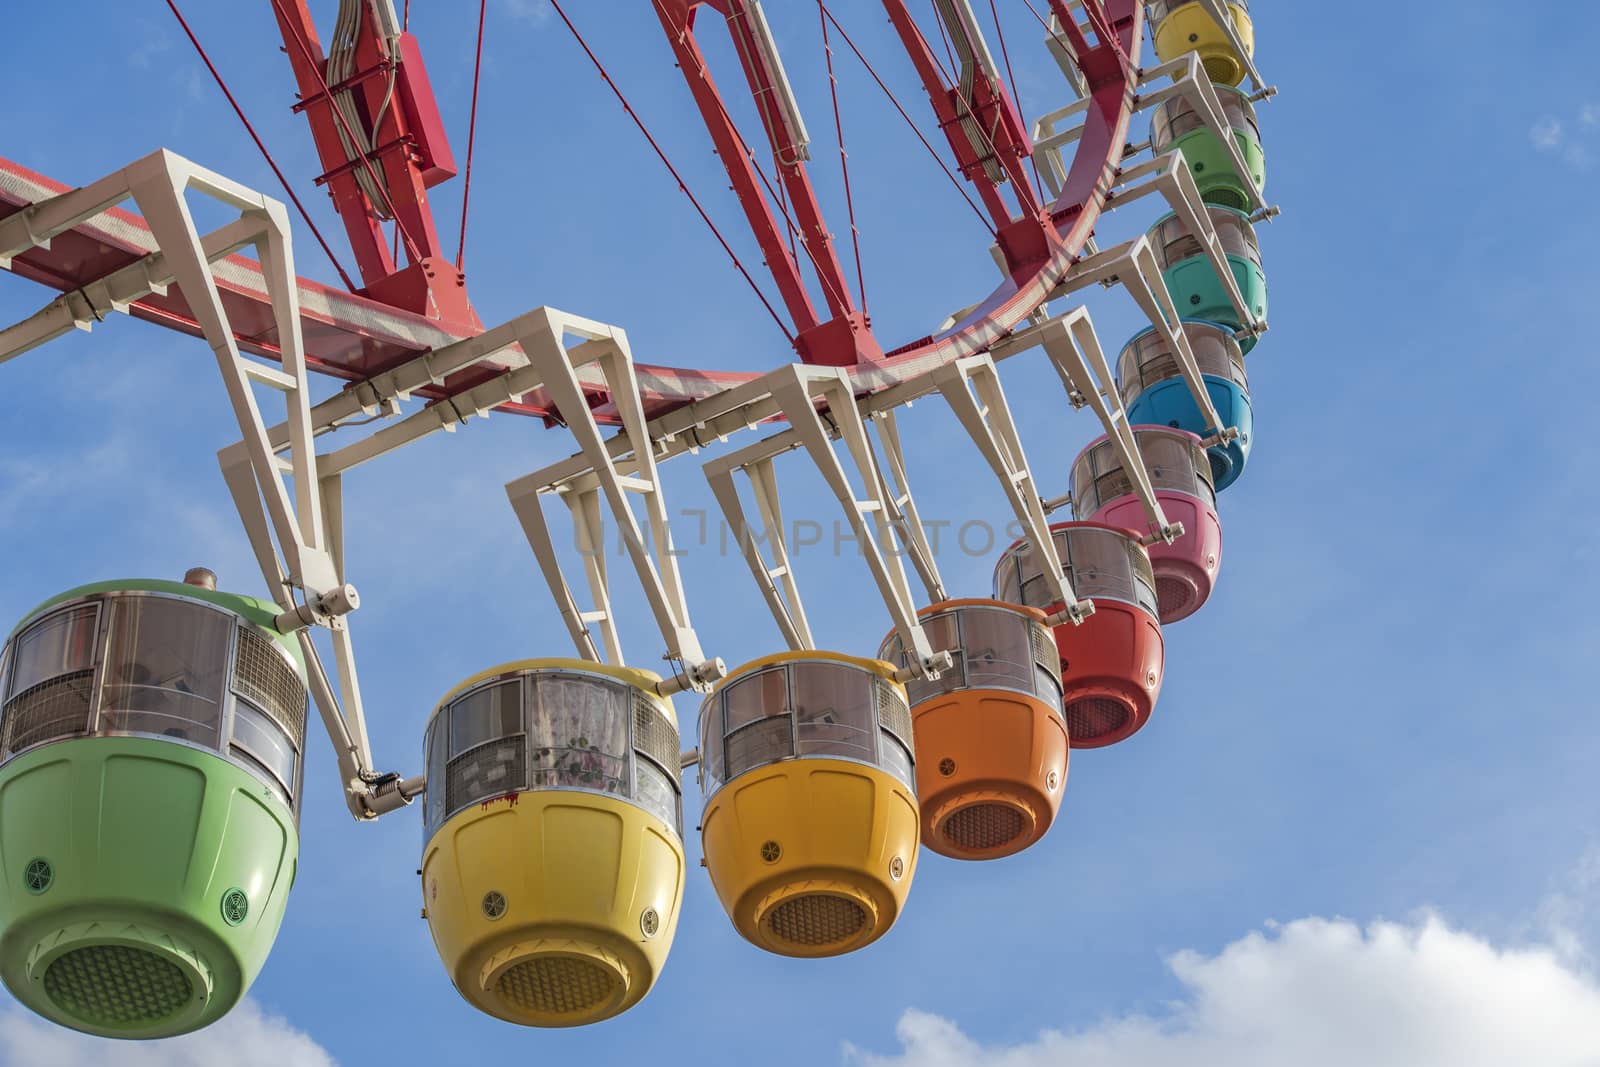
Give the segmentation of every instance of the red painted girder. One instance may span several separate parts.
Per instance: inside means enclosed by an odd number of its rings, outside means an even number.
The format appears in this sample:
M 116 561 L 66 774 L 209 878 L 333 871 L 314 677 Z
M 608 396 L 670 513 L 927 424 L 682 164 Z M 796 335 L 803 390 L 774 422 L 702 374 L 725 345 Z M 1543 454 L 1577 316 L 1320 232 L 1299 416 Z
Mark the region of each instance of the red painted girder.
M 789 129 L 782 112 L 771 103 L 778 76 L 755 45 L 745 0 L 653 0 L 656 12 L 746 217 L 795 326 L 795 348 L 803 362 L 846 366 L 880 357 L 881 350 L 855 303 L 803 160 L 794 151 L 799 132 Z M 718 12 L 731 34 L 777 164 L 778 176 L 790 200 L 799 232 L 827 303 L 830 318 L 823 321 L 807 291 L 800 266 L 785 239 L 785 229 L 775 214 L 758 171 L 712 77 L 694 33 L 697 11 L 704 6 Z
M 903 0 L 883 0 L 883 5 L 928 94 L 940 126 L 948 140 L 964 176 L 976 186 L 998 230 L 1013 222 L 1013 216 L 984 167 L 991 158 L 1002 167 L 1011 183 L 1023 218 L 1037 217 L 1040 208 L 1023 161 L 1033 149 L 1019 112 L 1004 86 L 995 84 L 980 68 L 975 75 L 973 100 L 963 98 L 959 86 L 948 84 L 938 61 Z M 980 150 L 971 144 L 961 124 L 968 110 L 994 141 Z
M 851 369 L 857 394 L 876 392 L 954 360 L 989 350 L 1043 303 L 1069 271 L 1098 220 L 1126 140 L 1142 24 L 1140 0 L 1107 0 L 1104 6 L 1121 48 L 1104 42 L 1084 55 L 1084 68 L 1095 72 L 1087 124 L 1061 195 L 1049 210 L 1056 221 L 1049 257 L 1031 275 L 1009 279 L 952 329 L 902 347 L 883 361 Z M 434 349 L 475 334 L 301 278 L 299 285 L 308 364 L 318 371 L 351 381 L 368 378 Z M 53 239 L 50 249 L 33 249 L 14 258 L 12 272 L 63 292 L 75 289 L 155 250 L 148 228 L 138 215 L 115 208 Z M 246 257 L 232 256 L 217 264 L 218 286 L 244 349 L 270 358 L 277 355 L 270 311 L 258 266 Z M 647 414 L 653 418 L 756 377 L 754 373 L 705 371 L 640 364 L 637 370 Z M 0 157 L 0 217 L 70 188 Z M 165 297 L 152 296 L 133 305 L 134 316 L 195 336 L 201 335 L 177 287 Z M 504 368 L 485 362 L 419 395 L 435 398 L 457 393 Z M 548 418 L 552 413 L 534 397 L 499 410 Z M 612 421 L 604 393 L 594 389 L 590 394 L 603 421 Z
M 310 369 L 349 381 L 365 380 L 426 353 L 482 331 L 443 323 L 303 278 L 298 283 L 303 337 Z M 60 292 L 75 290 L 157 250 L 146 222 L 137 214 L 116 207 L 54 238 L 48 248 L 34 248 L 13 258 L 12 272 Z M 257 262 L 236 254 L 214 265 L 218 288 L 242 349 L 272 359 L 280 357 L 272 310 Z M 640 366 L 639 373 L 647 414 L 653 417 L 752 377 Z M 0 219 L 27 205 L 69 191 L 69 187 L 0 157 Z M 180 289 L 173 285 L 164 296 L 153 294 L 133 304 L 129 312 L 135 317 L 197 337 L 203 336 Z M 501 364 L 485 361 L 417 394 L 432 400 L 458 393 L 506 369 Z M 521 403 L 504 405 L 500 410 L 548 418 L 553 412 L 535 395 Z M 604 391 L 595 388 L 590 394 L 603 421 L 611 421 Z
M 443 321 L 476 328 L 479 324 L 465 293 L 463 277 L 442 251 L 426 189 L 449 175 L 438 164 L 449 157 L 442 126 L 414 131 L 411 126 L 414 115 L 437 119 L 437 107 L 413 41 L 411 70 L 401 66 L 402 54 L 393 54 L 373 21 L 370 5 L 363 5 L 355 61 L 356 70 L 379 73 L 355 81 L 350 93 L 366 117 L 362 125 L 370 129 L 374 150 L 365 162 L 348 160 L 340 139 L 342 124 L 325 89 L 326 60 L 305 0 L 269 0 L 299 89 L 299 106 L 309 124 L 334 205 L 347 231 L 368 296 L 381 302 Z M 403 234 L 409 263 L 402 269 L 392 256 L 378 208 L 391 209 Z M 367 172 L 368 166 L 385 180 L 387 203 L 371 203 L 358 183 L 357 174 Z

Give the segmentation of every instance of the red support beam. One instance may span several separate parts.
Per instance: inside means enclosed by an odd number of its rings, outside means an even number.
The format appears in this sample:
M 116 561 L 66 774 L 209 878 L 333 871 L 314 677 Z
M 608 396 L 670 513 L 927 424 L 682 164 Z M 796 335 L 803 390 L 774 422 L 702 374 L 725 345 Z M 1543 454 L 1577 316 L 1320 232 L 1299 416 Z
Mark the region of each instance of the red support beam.
M 976 59 L 985 47 L 959 24 L 948 26 L 954 45 L 970 57 L 971 91 L 949 84 L 938 60 L 903 0 L 883 0 L 886 12 L 927 91 L 940 126 L 949 141 L 963 175 L 975 185 L 993 221 L 1002 253 L 1012 274 L 1036 267 L 1049 253 L 1050 223 L 1028 175 L 1027 162 L 1034 149 L 1017 105 L 1001 82 Z M 1008 181 L 1020 211 L 1014 216 L 998 187 Z M 959 79 L 964 72 L 952 72 Z
M 780 76 L 759 46 L 747 0 L 655 0 L 656 12 L 753 232 L 795 325 L 795 348 L 806 363 L 846 366 L 879 359 L 882 354 L 864 314 L 857 308 L 807 171 L 800 136 L 778 104 Z M 729 28 L 777 165 L 778 177 L 791 203 L 794 221 L 822 289 L 830 317 L 823 321 L 806 287 L 798 259 L 783 240 L 785 232 L 763 187 L 762 177 L 717 88 L 694 34 L 696 14 L 702 5 L 718 12 Z
M 306 115 L 323 170 L 317 181 L 326 184 L 353 248 L 366 295 L 382 303 L 440 321 L 464 325 L 479 323 L 465 293 L 464 277 L 443 254 L 426 189 L 454 175 L 454 163 L 415 39 L 404 33 L 390 40 L 376 23 L 371 4 L 363 4 L 352 73 L 329 91 L 328 64 L 305 0 L 270 0 L 300 94 L 296 109 Z M 355 105 L 359 132 L 368 138 L 372 151 L 351 157 L 340 138 L 353 127 L 333 106 L 333 96 L 347 93 Z M 408 255 L 402 268 L 391 254 L 383 223 L 391 214 Z M 361 187 L 360 175 L 371 177 L 381 191 L 375 202 Z

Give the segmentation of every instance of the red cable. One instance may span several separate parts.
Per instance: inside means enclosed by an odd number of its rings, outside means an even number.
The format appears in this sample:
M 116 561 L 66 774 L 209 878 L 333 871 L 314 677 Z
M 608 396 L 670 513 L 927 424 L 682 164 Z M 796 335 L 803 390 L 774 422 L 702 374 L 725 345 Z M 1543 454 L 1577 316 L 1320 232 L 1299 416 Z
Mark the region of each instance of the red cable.
M 476 116 L 479 94 L 484 25 L 487 0 L 481 0 L 477 31 L 477 39 L 469 123 L 469 134 L 466 157 L 456 270 L 464 274 L 464 252 L 475 140 Z
M 559 0 L 550 0 L 551 5 L 630 117 L 706 224 L 791 344 L 796 340 L 794 336 L 717 227 L 628 101 L 565 12 Z
M 1075 66 L 1083 73 L 1080 56 L 1078 57 L 1074 48 L 1043 17 L 1034 6 L 1031 0 L 1022 0 L 1035 18 L 1067 56 L 1072 59 Z
M 170 8 L 199 55 L 260 152 L 321 247 L 343 282 L 351 292 L 357 288 L 340 263 L 250 122 L 173 0 L 166 0 Z
M 1006 68 L 1008 81 L 1011 89 L 1013 104 L 1021 114 L 1021 100 L 1018 91 L 1002 23 L 997 13 L 996 0 L 990 0 L 991 13 L 994 21 Z M 1041 206 L 1045 203 L 1044 191 L 1036 162 L 1033 157 L 1030 135 L 1030 150 L 1028 158 L 1033 173 L 1038 201 Z
M 714 95 L 720 113 L 767 193 L 770 199 L 776 201 L 791 235 L 799 231 L 788 209 L 786 192 L 776 190 L 728 111 L 722 96 L 718 93 Z M 848 303 L 848 294 L 838 294 L 830 283 L 827 272 L 823 270 L 810 249 L 808 241 L 802 240 L 800 247 L 804 248 L 820 284 L 841 304 Z M 709 81 L 710 73 L 702 62 L 700 69 L 697 73 Z M 777 169 L 784 165 L 774 149 L 774 164 Z M 662 10 L 662 0 L 653 0 L 657 9 Z M 742 50 L 743 46 L 735 36 L 735 47 Z M 730 24 L 730 35 L 736 34 L 737 30 Z M 779 188 L 784 189 L 780 179 Z M 791 255 L 796 255 L 792 248 Z
M 956 99 L 987 147 L 988 154 L 1003 171 L 1000 153 L 991 132 L 985 130 L 970 100 L 961 94 L 956 64 L 950 40 L 942 19 L 937 16 L 937 7 L 935 7 L 935 22 L 939 27 L 952 67 L 947 72 L 934 54 L 932 58 L 941 75 L 952 88 Z M 1025 196 L 1018 194 L 1017 198 L 1020 205 L 1026 205 Z M 995 121 L 997 127 L 1001 117 L 997 110 Z M 990 181 L 990 185 L 998 189 L 999 182 Z
M 341 109 L 335 105 L 332 91 L 320 66 L 311 53 L 308 45 L 298 29 L 294 29 L 293 36 L 302 56 L 308 67 L 317 78 L 323 92 L 323 98 L 352 146 L 359 144 Z M 404 239 L 408 253 L 415 263 L 422 259 L 418 247 L 404 226 L 384 183 L 376 172 L 368 155 L 363 153 L 359 155 L 359 159 L 382 198 L 385 206 Z M 292 28 L 294 24 L 283 9 L 281 0 L 270 0 L 283 24 Z
M 842 176 L 851 229 L 853 249 L 858 276 L 858 291 L 860 295 L 863 316 L 869 316 L 867 296 L 865 288 L 859 240 L 859 230 L 856 222 L 846 153 L 843 140 L 842 125 L 832 51 L 828 33 L 827 19 L 819 4 L 819 15 L 836 127 L 836 136 L 840 154 Z
M 819 6 L 827 19 L 835 28 L 922 144 L 975 213 L 992 236 L 998 236 L 989 219 L 965 189 L 917 126 L 910 116 L 823 1 L 818 0 Z

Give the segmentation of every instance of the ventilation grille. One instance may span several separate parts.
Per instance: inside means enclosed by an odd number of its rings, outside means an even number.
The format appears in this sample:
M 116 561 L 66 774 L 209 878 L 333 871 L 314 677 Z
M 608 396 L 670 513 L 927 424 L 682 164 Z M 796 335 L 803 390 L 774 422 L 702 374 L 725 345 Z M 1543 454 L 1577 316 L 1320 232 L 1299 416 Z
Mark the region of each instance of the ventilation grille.
M 987 852 L 1006 848 L 1027 832 L 1027 820 L 1023 813 L 1013 806 L 994 802 L 982 802 L 959 809 L 944 821 L 940 831 L 946 840 L 959 849 L 969 852 Z
M 1155 583 L 1161 621 L 1165 623 L 1183 618 L 1195 611 L 1195 602 L 1198 598 L 1196 590 L 1190 582 L 1170 576 L 1157 576 Z
M 159 1022 L 186 1008 L 194 995 L 190 981 L 175 964 L 148 950 L 117 945 L 94 945 L 71 950 L 51 963 L 44 974 L 45 991 L 56 1005 L 77 1019 L 99 1027 L 123 1029 L 141 1027 Z
M 453 813 L 473 804 L 496 798 L 526 787 L 527 771 L 523 738 L 519 735 L 511 738 L 500 739 L 472 748 L 447 763 L 445 791 L 447 813 Z
M 1240 64 L 1231 57 L 1207 57 L 1202 60 L 1202 65 L 1209 80 L 1217 83 L 1232 84 L 1240 78 Z
M 297 674 L 271 640 L 252 630 L 241 626 L 238 632 L 233 690 L 273 719 L 293 738 L 297 748 L 303 749 L 307 707 L 307 691 Z
M 912 734 L 910 714 L 905 702 L 891 686 L 881 680 L 876 683 L 876 693 L 877 711 L 880 724 L 902 741 L 908 750 L 912 749 Z
M 1220 484 L 1227 481 L 1232 471 L 1234 465 L 1230 456 L 1221 448 L 1212 448 L 1207 450 L 1214 483 Z
M 44 742 L 88 733 L 94 670 L 87 669 L 64 674 L 33 686 L 13 698 L 4 708 L 4 752 L 11 753 Z
M 1116 700 L 1103 697 L 1090 697 L 1073 701 L 1065 707 L 1065 715 L 1070 740 L 1081 742 L 1089 742 L 1123 731 L 1132 716 L 1127 706 Z
M 841 944 L 856 938 L 867 924 L 868 917 L 864 908 L 854 900 L 830 894 L 813 893 L 794 896 L 779 903 L 763 917 L 763 923 L 775 939 L 791 946 L 817 948 Z
M 1061 677 L 1060 653 L 1048 628 L 1035 624 L 1030 624 L 1029 630 L 1034 656 L 1039 666 L 1047 670 L 1059 684 Z
M 655 762 L 676 780 L 680 763 L 679 738 L 676 730 L 668 719 L 652 701 L 636 692 L 634 698 L 634 747 Z
M 1204 191 L 1203 198 L 1207 203 L 1218 205 L 1244 211 L 1248 209 L 1250 205 L 1244 195 L 1232 187 L 1224 186 L 1217 186 Z
M 507 1004 L 526 1013 L 548 1015 L 572 1015 L 587 1014 L 607 1003 L 614 996 L 618 977 L 610 970 L 596 963 L 571 957 L 541 956 L 516 964 L 501 974 L 495 985 L 496 994 Z

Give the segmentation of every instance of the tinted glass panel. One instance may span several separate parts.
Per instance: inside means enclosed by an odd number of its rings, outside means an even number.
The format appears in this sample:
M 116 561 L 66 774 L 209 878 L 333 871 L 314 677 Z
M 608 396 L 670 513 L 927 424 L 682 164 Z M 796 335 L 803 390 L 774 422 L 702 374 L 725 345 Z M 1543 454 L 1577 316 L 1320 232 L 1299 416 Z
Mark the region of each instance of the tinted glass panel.
M 967 684 L 972 688 L 995 687 L 1029 693 L 1033 688 L 1033 650 L 1026 620 L 1019 616 L 1005 612 L 975 609 L 962 612 L 962 624 L 967 670 Z
M 1090 527 L 1059 531 L 1056 535 L 1058 550 L 1067 559 L 1074 590 L 1078 596 L 1087 598 L 1106 597 L 1127 602 L 1135 602 L 1127 539 L 1110 531 Z
M 1061 602 L 1052 592 L 1043 565 L 1036 557 L 1031 545 L 1023 544 L 1008 558 L 1005 565 L 1013 565 L 1022 578 L 1020 597 L 1012 598 L 1009 602 L 1046 611 L 1059 607 Z M 1058 532 L 1053 537 L 1064 566 L 1066 561 L 1062 534 Z M 1081 597 L 1081 591 L 1073 590 Z
M 1230 335 L 1218 329 L 1190 326 L 1185 329 L 1201 372 L 1231 380 L 1243 388 L 1248 388 L 1243 355 L 1239 345 Z
M 702 707 L 700 730 L 701 773 L 707 788 L 714 788 L 724 780 L 725 773 L 722 717 L 723 695 L 719 692 L 710 697 Z
M 849 669 L 814 663 L 793 664 L 797 744 L 798 754 L 837 756 L 869 762 L 876 761 L 875 739 L 876 715 L 871 676 Z
M 1209 214 L 1225 253 L 1246 258 L 1260 266 L 1261 260 L 1258 242 L 1252 226 L 1247 220 L 1234 212 L 1212 209 Z
M 60 675 L 92 668 L 98 609 L 92 605 L 68 610 L 35 623 L 15 641 L 12 650 L 14 668 L 6 697 L 14 696 L 42 682 Z
M 726 729 L 730 733 L 743 726 L 768 717 L 788 714 L 789 706 L 786 669 L 781 667 L 767 670 L 726 687 Z
M 426 767 L 425 822 L 431 831 L 443 823 L 446 813 L 445 807 L 446 793 L 445 786 L 448 757 L 448 709 L 435 715 L 430 725 L 426 745 Z
M 479 689 L 455 701 L 449 709 L 450 733 L 450 755 L 455 756 L 492 740 L 522 734 L 521 682 L 514 679 Z
M 647 760 L 639 759 L 636 764 L 637 784 L 635 799 L 638 804 L 681 833 L 678 792 L 667 775 Z
M 1152 331 L 1124 348 L 1118 359 L 1117 380 L 1124 404 L 1130 404 L 1146 389 L 1160 381 L 1181 376 L 1181 371 L 1175 355 L 1171 354 L 1164 339 Z M 1200 373 L 1230 380 L 1247 389 L 1243 357 L 1238 345 L 1227 332 L 1211 327 L 1190 323 L 1184 329 Z
M 1204 128 L 1204 121 L 1187 96 L 1182 94 L 1168 98 L 1152 111 L 1151 123 L 1152 144 L 1155 154 L 1161 154 L 1172 141 L 1194 130 Z M 1224 123 L 1233 129 L 1250 131 L 1259 140 L 1259 129 L 1253 107 L 1243 95 L 1214 85 L 1222 108 Z
M 234 717 L 232 742 L 235 747 L 242 749 L 273 775 L 286 792 L 294 787 L 297 755 L 292 741 L 273 720 L 241 699 L 236 704 Z
M 519 736 L 488 742 L 454 757 L 446 765 L 445 789 L 447 814 L 452 814 L 474 804 L 509 795 L 528 787 L 524 738 Z
M 74 608 L 33 624 L 0 658 L 12 667 L 7 699 L 0 708 L 4 750 L 7 754 L 62 737 L 84 735 L 89 731 L 93 692 L 93 657 L 97 618 L 96 607 Z M 5 669 L 0 669 L 0 682 L 6 678 Z
M 915 777 L 911 757 L 900 741 L 887 731 L 880 731 L 880 763 L 882 767 L 915 792 Z
M 1006 557 L 997 568 L 994 583 L 994 595 L 996 599 L 1010 603 L 1023 603 L 1022 596 L 1021 576 L 1013 557 Z
M 1209 473 L 1209 463 L 1203 451 L 1190 439 L 1178 435 L 1145 431 L 1135 434 L 1153 489 L 1181 492 L 1191 496 L 1204 497 L 1202 478 L 1198 471 L 1201 467 Z
M 114 599 L 111 604 L 111 633 L 104 678 L 99 731 L 151 733 L 189 741 L 212 748 L 219 748 L 220 721 L 235 623 L 230 615 L 181 601 L 152 597 Z
M 727 774 L 730 779 L 750 769 L 778 760 L 793 757 L 793 719 L 787 715 L 777 717 L 762 719 L 733 731 L 726 739 L 727 761 Z
M 1131 573 L 1133 578 L 1134 602 L 1154 616 L 1159 617 L 1158 604 L 1155 591 L 1153 568 L 1147 552 L 1142 546 L 1127 541 L 1127 551 Z
M 921 624 L 933 651 L 950 651 L 953 655 L 954 665 L 936 680 L 912 679 L 906 683 L 907 695 L 911 704 L 916 705 L 934 696 L 965 686 L 965 668 L 960 651 L 961 640 L 957 614 L 952 612 L 923 618 Z M 909 665 L 909 658 L 902 650 L 902 644 L 897 636 L 886 643 L 879 658 L 902 667 Z
M 1150 0 L 1150 19 L 1152 24 L 1157 26 L 1173 11 L 1193 2 L 1193 0 Z M 1230 0 L 1229 7 L 1248 12 L 1248 0 Z
M 625 687 L 602 680 L 576 675 L 543 675 L 531 680 L 529 726 L 534 786 L 571 786 L 628 796 L 630 751 L 628 731 L 630 708 Z
M 1063 713 L 1062 698 L 1062 687 L 1057 675 L 1042 667 L 1034 665 L 1034 694 L 1049 705 L 1058 715 Z

